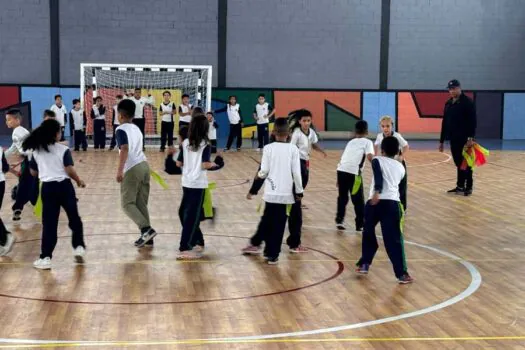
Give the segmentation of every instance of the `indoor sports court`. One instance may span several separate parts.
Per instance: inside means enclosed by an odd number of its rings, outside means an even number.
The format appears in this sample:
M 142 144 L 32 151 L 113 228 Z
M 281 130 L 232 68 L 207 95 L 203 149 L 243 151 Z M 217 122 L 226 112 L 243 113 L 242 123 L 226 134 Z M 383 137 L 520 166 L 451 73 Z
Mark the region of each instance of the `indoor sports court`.
M 137 0 L 0 0 L 0 119 L 1 170 L 0 185 L 0 349 L 525 349 L 525 283 L 521 279 L 525 249 L 522 182 L 525 177 L 525 73 L 523 69 L 525 4 L 514 0 L 343 0 L 195 0 L 191 1 Z

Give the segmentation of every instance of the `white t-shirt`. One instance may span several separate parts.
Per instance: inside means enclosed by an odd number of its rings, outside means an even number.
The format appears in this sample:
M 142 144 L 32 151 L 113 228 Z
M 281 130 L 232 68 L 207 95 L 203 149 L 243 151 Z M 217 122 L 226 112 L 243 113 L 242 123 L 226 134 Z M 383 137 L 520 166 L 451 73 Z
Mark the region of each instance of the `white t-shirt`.
M 191 104 L 187 105 L 182 104 L 180 105 L 179 106 L 179 113 L 185 113 L 191 112 L 192 106 Z M 190 123 L 191 121 L 191 113 L 190 115 L 182 116 L 179 115 L 179 121 L 182 122 Z
M 274 142 L 263 147 L 263 154 L 261 164 L 261 168 L 257 177 L 266 179 L 263 198 L 265 202 L 271 203 L 288 204 L 294 204 L 295 200 L 293 192 L 294 184 L 297 195 L 303 193 L 299 153 L 298 148 L 289 143 L 279 142 Z
M 16 152 L 17 152 L 21 155 L 28 156 L 31 154 L 31 151 L 23 151 L 22 145 L 24 140 L 30 134 L 28 130 L 21 126 L 17 126 L 13 131 L 12 136 L 12 144 L 9 149 L 5 152 L 6 156 L 7 156 Z
M 135 112 L 134 118 L 137 119 L 143 119 L 144 117 L 144 108 L 146 104 L 154 105 L 154 98 L 153 96 L 147 97 L 142 96 L 140 99 L 137 99 L 133 96 L 128 98 L 134 102 L 136 107 Z
M 74 130 L 78 131 L 79 130 L 83 130 L 85 127 L 84 122 L 84 113 L 83 109 L 78 110 L 72 109 L 70 112 Z
M 142 134 L 140 130 L 135 124 L 131 123 L 125 123 L 116 128 L 116 136 L 117 144 L 119 148 L 127 144 L 128 146 L 128 156 L 125 163 L 124 168 L 124 173 L 125 173 L 134 166 L 147 160 L 147 159 L 143 151 L 143 138 Z
M 370 189 L 369 199 L 372 198 L 375 191 L 375 179 L 380 173 L 380 178 L 382 178 L 382 187 L 380 195 L 380 199 L 385 200 L 391 200 L 398 201 L 400 200 L 399 185 L 405 175 L 405 170 L 402 164 L 398 161 L 394 159 L 382 156 L 378 156 L 373 159 L 372 164 L 373 174 Z M 375 172 L 379 172 L 377 176 Z
M 227 114 L 230 124 L 235 125 L 239 123 L 241 119 L 240 112 L 240 106 L 237 102 L 237 104 L 233 105 L 228 104 L 226 108 L 227 108 Z
M 402 135 L 397 132 L 393 132 L 392 136 L 396 137 L 398 139 L 399 145 L 399 150 L 402 151 L 403 147 L 407 146 L 409 144 L 408 143 L 402 136 Z M 381 144 L 382 142 L 385 137 L 383 133 L 379 133 L 376 138 L 374 145 L 378 146 L 380 150 Z
M 359 175 L 364 166 L 367 155 L 370 154 L 374 155 L 374 147 L 372 141 L 366 138 L 363 137 L 359 138 L 355 138 L 349 141 L 346 146 L 337 169 L 339 171 L 345 172 L 356 175 Z
M 55 181 L 59 182 L 69 178 L 65 170 L 65 167 L 74 165 L 71 153 L 68 147 L 60 143 L 56 143 L 48 146 L 48 151 L 41 149 L 33 151 L 33 156 L 30 165 L 31 169 L 38 171 L 38 177 L 41 182 L 50 182 Z
M 213 120 L 209 122 L 209 126 L 208 137 L 210 140 L 216 140 L 217 138 L 217 130 L 215 127 L 215 120 Z
M 120 125 L 120 123 L 118 117 L 118 105 L 114 105 L 113 108 L 113 125 Z
M 262 104 L 262 105 L 258 103 L 255 105 L 255 111 L 257 118 L 257 124 L 268 124 L 269 120 L 268 116 L 271 112 L 271 108 L 269 104 L 266 102 Z
M 182 172 L 182 187 L 191 188 L 197 188 L 204 189 L 208 187 L 207 170 L 202 169 L 202 163 L 206 162 L 210 162 L 211 150 L 210 146 L 203 141 L 197 151 L 193 151 L 190 147 L 189 142 L 189 138 L 183 141 L 177 160 L 183 163 Z
M 93 105 L 92 109 L 96 120 L 105 120 L 105 114 L 102 114 L 100 113 L 99 108 L 95 105 Z M 104 112 L 105 113 L 105 108 L 102 108 Z M 101 107 L 103 107 L 102 105 Z
M 307 135 L 303 132 L 300 127 L 297 127 L 292 134 L 291 141 L 290 143 L 297 146 L 300 154 L 300 158 L 304 160 L 309 160 L 312 147 L 312 145 L 318 143 L 318 138 L 316 133 L 311 127 Z
M 174 115 L 176 110 L 175 103 L 171 102 L 167 104 L 163 103 L 161 103 L 159 107 L 159 111 L 161 115 L 161 120 L 164 122 L 173 122 L 173 113 Z M 168 114 L 163 114 L 166 113 Z
M 65 105 L 63 103 L 60 108 L 55 104 L 53 104 L 50 108 L 50 110 L 54 112 L 56 115 L 56 119 L 59 123 L 61 127 L 64 127 L 66 123 L 67 109 Z

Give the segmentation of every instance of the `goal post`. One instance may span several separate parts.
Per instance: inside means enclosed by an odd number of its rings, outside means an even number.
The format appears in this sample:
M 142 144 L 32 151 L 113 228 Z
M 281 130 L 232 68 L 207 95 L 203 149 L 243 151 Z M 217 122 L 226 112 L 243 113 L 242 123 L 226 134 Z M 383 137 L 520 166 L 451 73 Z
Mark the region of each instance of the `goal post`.
M 88 135 L 93 135 L 93 125 L 90 114 L 95 97 L 100 96 L 106 109 L 106 123 L 107 137 L 111 137 L 113 130 L 113 107 L 116 103 L 116 96 L 121 95 L 125 96 L 128 91 L 140 88 L 143 97 L 148 97 L 148 92 L 152 97 L 144 108 L 145 128 L 145 142 L 147 146 L 155 146 L 160 144 L 161 117 L 158 110 L 159 106 L 163 101 L 163 92 L 168 90 L 171 94 L 171 102 L 175 103 L 177 111 L 173 118 L 175 123 L 174 136 L 178 133 L 178 108 L 181 103 L 182 95 L 187 94 L 190 99 L 190 104 L 201 107 L 205 111 L 211 110 L 212 65 L 168 65 L 126 64 L 81 63 L 80 68 L 80 93 L 81 105 L 86 113 L 88 121 L 87 130 Z

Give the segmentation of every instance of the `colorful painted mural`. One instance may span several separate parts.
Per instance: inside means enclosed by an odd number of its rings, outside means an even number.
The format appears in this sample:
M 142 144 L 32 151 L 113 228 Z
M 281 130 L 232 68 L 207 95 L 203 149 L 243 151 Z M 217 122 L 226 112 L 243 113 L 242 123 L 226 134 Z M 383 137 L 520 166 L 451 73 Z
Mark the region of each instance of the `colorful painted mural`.
M 368 120 L 370 133 L 378 132 L 379 118 L 383 115 L 390 115 L 397 121 L 396 129 L 409 137 L 436 138 L 440 130 L 444 104 L 448 97 L 448 93 L 440 91 L 353 91 L 245 89 L 228 89 L 213 89 L 212 109 L 216 111 L 225 107 L 229 96 L 235 95 L 240 105 L 244 121 L 243 136 L 248 139 L 255 136 L 255 121 L 253 117 L 253 110 L 260 92 L 266 95 L 266 99 L 276 110 L 276 116 L 284 117 L 293 109 L 306 108 L 312 111 L 314 124 L 318 131 L 327 132 L 353 131 L 356 120 Z M 525 92 L 500 92 L 470 91 L 466 94 L 474 100 L 478 115 L 478 125 L 477 134 L 478 138 L 502 139 L 525 139 Z M 71 109 L 71 101 L 79 96 L 80 90 L 74 87 L 0 86 L 0 116 L 9 108 L 17 107 L 21 109 L 26 119 L 25 125 L 29 127 L 41 124 L 43 110 L 50 107 L 54 102 L 53 98 L 55 94 L 62 94 L 65 105 Z M 229 128 L 228 118 L 225 112 L 216 113 L 216 119 L 219 125 L 218 136 L 220 146 L 224 144 Z M 150 130 L 159 129 L 150 114 L 145 115 L 151 118 Z M 0 134 L 6 135 L 10 133 L 4 126 L 0 124 Z

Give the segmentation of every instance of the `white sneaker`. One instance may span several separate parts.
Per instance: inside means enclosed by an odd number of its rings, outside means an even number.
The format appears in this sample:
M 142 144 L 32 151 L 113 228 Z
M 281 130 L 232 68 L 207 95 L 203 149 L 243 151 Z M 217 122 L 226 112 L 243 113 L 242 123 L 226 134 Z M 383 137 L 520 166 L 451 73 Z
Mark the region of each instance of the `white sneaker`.
M 9 233 L 7 235 L 7 239 L 5 245 L 1 248 L 3 248 L 3 252 L 0 255 L 0 256 L 4 256 L 8 254 L 12 250 L 15 240 L 15 238 L 13 234 Z
M 263 150 L 261 148 L 257 148 L 256 151 L 256 152 L 260 152 Z
M 33 266 L 38 269 L 44 270 L 48 270 L 52 268 L 51 259 L 48 257 L 42 259 L 40 258 L 33 263 Z
M 84 263 L 85 248 L 81 246 L 79 246 L 75 248 L 73 252 L 74 254 L 75 262 L 80 264 Z

